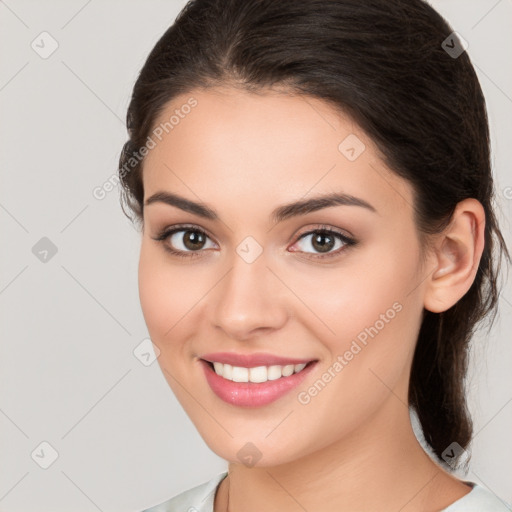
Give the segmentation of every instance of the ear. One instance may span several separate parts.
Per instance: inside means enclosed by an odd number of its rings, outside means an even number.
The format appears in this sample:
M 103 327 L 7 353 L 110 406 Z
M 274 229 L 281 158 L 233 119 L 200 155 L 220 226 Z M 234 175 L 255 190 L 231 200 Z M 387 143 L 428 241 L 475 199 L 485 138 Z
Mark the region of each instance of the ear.
M 451 223 L 437 238 L 431 258 L 431 263 L 428 267 L 435 269 L 429 277 L 425 288 L 424 303 L 425 309 L 437 313 L 446 311 L 460 300 L 470 288 L 476 275 L 484 247 L 485 217 L 485 212 L 480 202 L 472 197 L 458 203 L 452 217 Z

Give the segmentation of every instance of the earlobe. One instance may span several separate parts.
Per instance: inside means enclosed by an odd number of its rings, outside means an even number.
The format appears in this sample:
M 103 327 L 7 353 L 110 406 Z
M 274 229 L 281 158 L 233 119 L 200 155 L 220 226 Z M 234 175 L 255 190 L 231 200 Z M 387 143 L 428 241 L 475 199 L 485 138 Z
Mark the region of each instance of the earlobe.
M 470 288 L 476 275 L 484 247 L 485 213 L 482 204 L 475 199 L 471 198 L 460 202 L 453 213 L 451 223 L 440 235 L 432 253 L 433 264 L 429 267 L 435 269 L 428 278 L 425 290 L 424 303 L 425 309 L 437 313 L 445 311 L 458 302 L 467 292 Z

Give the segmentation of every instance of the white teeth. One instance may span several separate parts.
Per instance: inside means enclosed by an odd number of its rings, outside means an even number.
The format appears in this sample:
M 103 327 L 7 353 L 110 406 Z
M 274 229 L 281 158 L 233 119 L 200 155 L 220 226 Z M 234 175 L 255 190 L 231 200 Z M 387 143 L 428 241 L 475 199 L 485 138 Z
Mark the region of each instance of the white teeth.
M 259 367 L 254 367 L 249 369 L 249 381 L 255 383 L 259 383 L 268 381 L 267 380 L 267 369 L 264 365 Z
M 234 366 L 232 370 L 232 380 L 235 382 L 248 382 L 249 380 L 249 369 L 244 367 L 236 367 Z
M 293 374 L 294 372 L 294 366 L 293 364 L 291 365 L 287 365 L 283 367 L 282 372 L 282 376 L 289 376 Z
M 219 375 L 223 375 L 226 379 L 231 380 L 233 380 L 233 366 L 228 364 L 217 363 L 221 366 L 221 373 L 217 372 Z
M 226 379 L 236 382 L 243 382 L 262 383 L 268 380 L 274 380 L 292 375 L 301 371 L 305 368 L 306 363 L 285 365 L 260 366 L 248 368 L 244 367 L 238 367 L 218 362 L 213 363 L 216 374 Z
M 269 366 L 268 369 L 268 380 L 275 380 L 282 377 L 282 366 L 276 365 L 273 366 Z

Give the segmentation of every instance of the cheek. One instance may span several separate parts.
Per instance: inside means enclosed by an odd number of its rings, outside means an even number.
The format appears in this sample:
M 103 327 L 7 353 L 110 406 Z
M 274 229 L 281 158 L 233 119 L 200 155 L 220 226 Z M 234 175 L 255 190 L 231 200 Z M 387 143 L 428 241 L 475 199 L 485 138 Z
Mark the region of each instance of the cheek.
M 294 292 L 307 305 L 309 310 L 314 313 L 310 327 L 316 331 L 319 339 L 325 343 L 332 353 L 347 350 L 352 340 L 358 337 L 363 341 L 370 336 L 368 329 L 374 334 L 373 325 L 379 332 L 390 331 L 393 324 L 398 325 L 405 315 L 397 312 L 413 297 L 409 293 L 413 288 L 417 271 L 414 258 L 410 257 L 405 258 L 390 246 L 370 251 L 361 251 L 352 255 L 337 268 L 321 269 L 312 267 L 306 272 L 296 272 L 287 278 L 294 283 Z M 301 319 L 307 318 L 305 313 Z
M 419 288 L 412 293 L 419 278 L 418 273 L 416 248 L 410 243 L 407 253 L 399 249 L 405 242 L 399 243 L 395 240 L 374 244 L 371 251 L 362 251 L 338 272 L 332 270 L 316 280 L 316 293 L 304 280 L 305 296 L 309 297 L 308 305 L 323 321 L 314 323 L 317 336 L 330 353 L 323 369 L 337 375 L 332 390 L 337 387 L 354 389 L 352 397 L 360 392 L 363 404 L 372 393 L 381 394 L 375 385 L 379 383 L 372 370 L 392 389 L 406 371 L 414 349 L 422 311 L 421 292 Z M 340 356 L 343 369 L 331 369 L 332 365 Z M 386 389 L 382 384 L 381 392 Z
M 138 274 L 139 299 L 146 324 L 153 340 L 155 343 L 154 335 L 161 333 L 164 328 L 165 314 L 164 312 L 169 310 L 173 301 L 172 297 L 172 293 L 165 293 L 167 287 L 162 275 L 160 266 L 151 251 L 147 249 L 147 245 L 143 242 L 141 248 L 139 263 Z M 160 338 L 160 336 L 155 337 Z
M 189 303 L 194 297 L 187 298 L 193 294 L 180 277 L 180 268 L 166 263 L 165 258 L 158 249 L 150 246 L 150 242 L 142 241 L 138 272 L 139 297 L 144 318 L 151 337 L 154 343 L 163 351 L 170 348 L 170 340 L 178 339 L 175 334 L 180 324 L 180 320 L 190 308 Z

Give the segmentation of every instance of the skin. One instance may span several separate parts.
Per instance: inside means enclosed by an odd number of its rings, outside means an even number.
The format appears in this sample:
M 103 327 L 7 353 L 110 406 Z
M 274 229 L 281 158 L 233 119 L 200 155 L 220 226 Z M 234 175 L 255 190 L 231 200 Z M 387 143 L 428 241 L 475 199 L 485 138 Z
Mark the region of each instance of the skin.
M 432 239 L 433 247 L 423 258 L 414 221 L 412 186 L 385 166 L 373 142 L 351 119 L 320 100 L 286 94 L 276 90 L 253 94 L 228 87 L 195 91 L 173 99 L 156 124 L 167 119 L 192 96 L 199 102 L 146 156 L 143 173 L 144 199 L 159 191 L 168 191 L 205 204 L 219 213 L 220 221 L 207 220 L 161 202 L 144 206 L 139 272 L 139 288 L 142 310 L 152 340 L 161 352 L 157 360 L 172 390 L 210 448 L 229 463 L 229 475 L 217 489 L 214 512 L 226 510 L 229 487 L 229 511 L 315 511 L 321 502 L 323 511 L 374 510 L 400 512 L 440 510 L 471 491 L 469 487 L 439 468 L 422 449 L 412 430 L 407 404 L 408 376 L 424 308 L 437 313 L 450 308 L 471 288 L 483 249 L 484 210 L 478 201 L 469 198 L 458 205 L 449 228 Z M 282 356 L 318 359 L 317 367 L 299 387 L 267 406 L 255 408 L 236 407 L 220 400 L 209 388 L 197 358 L 204 354 L 218 351 L 244 353 L 267 352 Z M 326 386 L 306 404 L 298 402 L 298 393 L 311 387 L 365 328 L 373 324 L 397 302 L 402 308 Z M 268 219 L 271 211 L 282 204 L 334 191 L 347 193 L 369 202 L 377 212 L 344 204 L 275 223 Z M 164 228 L 180 223 L 192 224 L 209 234 L 199 255 L 190 259 L 170 255 L 163 246 L 191 252 L 183 242 L 186 229 L 163 242 L 153 240 Z M 313 244 L 313 236 L 299 237 L 323 224 L 358 240 L 331 258 L 313 259 L 321 253 Z M 249 235 L 263 248 L 263 253 L 250 265 L 236 253 L 236 248 Z M 359 157 L 351 162 L 337 147 L 351 133 L 366 145 Z M 254 467 L 245 466 L 237 454 L 250 441 L 262 455 Z M 331 254 L 344 245 L 338 238 Z

